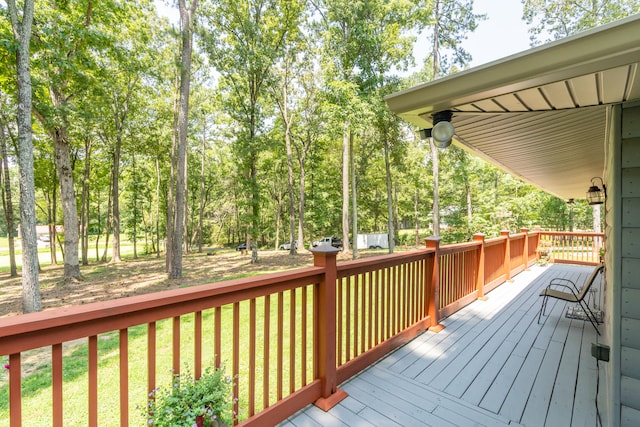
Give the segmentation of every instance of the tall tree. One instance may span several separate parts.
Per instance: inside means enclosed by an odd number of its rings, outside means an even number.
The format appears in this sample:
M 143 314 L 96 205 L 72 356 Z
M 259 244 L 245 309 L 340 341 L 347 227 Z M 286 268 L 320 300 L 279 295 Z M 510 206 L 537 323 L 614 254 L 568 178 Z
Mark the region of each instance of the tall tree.
M 451 1 L 435 0 L 433 8 L 433 25 L 431 58 L 434 78 L 448 74 L 450 65 L 459 65 L 464 67 L 471 59 L 471 55 L 461 47 L 461 42 L 467 37 L 467 33 L 472 32 L 476 29 L 478 19 L 485 19 L 484 15 L 473 14 L 473 0 L 455 0 Z M 438 237 L 440 233 L 439 180 L 439 156 L 438 149 L 431 140 L 431 148 L 433 183 L 433 234 Z
M 287 162 L 287 182 L 289 227 L 288 240 L 290 244 L 290 254 L 295 255 L 297 251 L 296 238 L 296 213 L 300 214 L 300 208 L 296 209 L 296 196 L 294 192 L 294 179 L 293 156 L 294 123 L 298 117 L 294 107 L 300 100 L 295 90 L 297 77 L 303 74 L 304 66 L 304 53 L 299 52 L 305 47 L 303 34 L 299 29 L 299 24 L 292 22 L 290 31 L 286 34 L 284 42 L 284 53 L 275 74 L 275 83 L 272 87 L 273 95 L 279 109 L 284 128 L 284 138 Z M 298 4 L 300 10 L 297 14 L 299 20 L 302 16 L 302 4 Z
M 2 199 L 3 209 L 7 226 L 7 231 L 9 250 L 10 272 L 11 277 L 17 277 L 17 269 L 15 253 L 15 228 L 13 208 L 9 168 L 9 164 L 7 146 L 7 138 L 5 135 L 5 121 L 0 113 L 0 155 L 1 159 L 0 170 L 0 182 L 2 182 Z
M 176 166 L 176 175 L 175 198 L 173 202 L 174 210 L 172 238 L 170 242 L 171 248 L 171 255 L 169 278 L 182 278 L 182 253 L 186 199 L 187 132 L 188 125 L 189 98 L 191 78 L 191 66 L 193 50 L 193 28 L 195 16 L 198 5 L 198 0 L 192 0 L 189 6 L 186 0 L 179 0 L 178 4 L 180 15 L 180 31 L 182 44 L 181 51 L 180 78 L 180 86 L 177 125 L 177 131 L 178 141 L 175 160 Z
M 343 251 L 347 252 L 349 248 L 349 207 L 350 203 L 349 190 L 351 182 L 349 173 L 350 167 L 349 149 L 353 136 L 352 123 L 357 116 L 362 106 L 358 96 L 358 85 L 356 81 L 356 76 L 362 66 L 368 68 L 365 64 L 370 58 L 365 50 L 369 42 L 367 33 L 359 31 L 361 24 L 369 21 L 369 2 L 363 2 L 355 3 L 343 0 L 317 0 L 312 2 L 321 19 L 319 28 L 323 43 L 324 68 L 328 79 L 332 97 L 336 107 L 336 112 L 341 122 L 342 158 L 342 229 Z M 352 206 L 353 211 L 357 213 L 357 206 Z
M 527 24 L 532 46 L 566 37 L 628 16 L 640 12 L 640 3 L 636 0 L 557 0 L 553 1 L 537 0 L 523 0 L 523 17 Z
M 286 34 L 296 27 L 301 12 L 300 5 L 296 2 L 290 1 L 282 2 L 274 0 L 223 0 L 211 5 L 207 11 L 208 23 L 208 32 L 203 34 L 204 45 L 212 61 L 222 76 L 221 87 L 225 100 L 227 111 L 239 127 L 235 135 L 234 150 L 243 188 L 242 221 L 246 227 L 245 238 L 247 249 L 252 249 L 252 262 L 258 262 L 256 248 L 252 243 L 259 233 L 260 208 L 260 188 L 258 180 L 259 157 L 266 141 L 262 134 L 265 122 L 264 118 L 265 100 L 269 81 L 273 75 L 276 61 L 283 56 Z
M 81 278 L 78 250 L 79 246 L 79 225 L 73 173 L 72 153 L 74 149 L 70 133 L 74 103 L 79 94 L 85 91 L 91 80 L 89 70 L 94 69 L 94 49 L 99 47 L 105 40 L 93 20 L 97 16 L 108 20 L 110 16 L 105 2 L 100 4 L 99 13 L 95 13 L 93 1 L 88 0 L 70 3 L 66 2 L 47 2 L 40 11 L 44 24 L 37 29 L 38 51 L 38 67 L 39 95 L 34 101 L 34 113 L 53 142 L 63 211 L 64 231 L 64 280 L 76 280 Z M 50 27 L 55 27 L 57 31 L 49 31 Z
M 32 93 L 30 63 L 30 45 L 34 11 L 34 0 L 24 0 L 22 12 L 20 16 L 14 0 L 7 0 L 8 8 L 16 45 L 17 82 L 18 90 L 18 108 L 17 112 L 18 132 L 18 160 L 20 172 L 20 202 L 22 241 L 22 276 L 23 298 L 23 311 L 27 313 L 41 310 L 41 300 L 39 286 L 38 267 L 38 257 L 36 237 L 35 190 L 34 184 L 33 159 L 32 124 L 31 120 L 32 108 Z
M 299 131 L 295 133 L 294 143 L 299 170 L 298 191 L 298 208 L 297 241 L 299 246 L 303 247 L 305 241 L 304 237 L 306 205 L 307 162 L 312 148 L 319 143 L 323 134 L 325 134 L 327 125 L 326 112 L 322 107 L 324 104 L 317 71 L 314 67 L 314 61 L 304 59 L 301 63 L 307 66 L 300 74 L 299 86 L 301 93 L 301 101 L 298 106 L 299 122 Z

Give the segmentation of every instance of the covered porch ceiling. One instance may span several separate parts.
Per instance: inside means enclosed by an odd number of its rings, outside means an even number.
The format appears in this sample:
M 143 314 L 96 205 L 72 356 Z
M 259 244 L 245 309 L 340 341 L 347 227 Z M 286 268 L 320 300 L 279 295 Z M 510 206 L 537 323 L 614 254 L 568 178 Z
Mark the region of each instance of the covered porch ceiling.
M 445 110 L 453 111 L 452 122 L 455 128 L 454 143 L 474 153 L 529 183 L 561 198 L 583 198 L 593 176 L 603 176 L 605 157 L 605 140 L 608 127 L 606 110 L 611 105 L 640 99 L 640 14 L 580 34 L 390 95 L 385 99 L 392 111 L 420 128 L 432 127 L 432 114 Z

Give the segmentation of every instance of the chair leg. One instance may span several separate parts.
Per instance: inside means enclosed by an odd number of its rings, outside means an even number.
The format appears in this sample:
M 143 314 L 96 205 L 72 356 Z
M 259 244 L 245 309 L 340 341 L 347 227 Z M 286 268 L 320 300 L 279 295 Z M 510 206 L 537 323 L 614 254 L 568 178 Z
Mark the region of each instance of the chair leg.
M 546 308 L 546 304 L 548 297 L 547 295 L 543 296 L 542 302 L 538 317 L 538 324 L 540 324 L 541 316 L 543 315 Z
M 595 315 L 588 305 L 582 301 L 578 301 L 583 310 L 586 316 L 596 331 L 599 336 L 601 334 L 600 333 L 597 326 L 597 319 Z

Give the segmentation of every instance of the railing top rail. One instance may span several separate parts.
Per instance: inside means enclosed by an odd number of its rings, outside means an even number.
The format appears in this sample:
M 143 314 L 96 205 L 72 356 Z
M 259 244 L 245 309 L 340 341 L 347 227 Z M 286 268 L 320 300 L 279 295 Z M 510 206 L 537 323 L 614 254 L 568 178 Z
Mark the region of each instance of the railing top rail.
M 337 264 L 338 277 L 344 277 L 345 273 L 352 274 L 370 270 L 376 270 L 418 260 L 423 259 L 435 251 L 428 249 L 419 249 L 414 251 L 369 257 L 361 259 L 342 262 Z
M 595 232 L 576 232 L 554 231 L 540 231 L 541 236 L 542 235 L 561 236 L 587 236 L 604 237 L 605 234 L 600 232 L 601 233 Z
M 482 241 L 470 241 L 472 242 L 467 242 L 452 244 L 440 247 L 440 254 L 443 255 L 462 252 L 473 250 L 477 249 L 478 247 L 482 246 Z
M 379 255 L 348 261 L 339 262 L 337 266 L 338 271 L 358 267 L 368 266 L 379 267 L 381 263 L 390 264 L 397 264 L 422 258 L 434 250 L 421 248 L 412 251 L 389 254 Z
M 0 355 L 5 355 L 134 326 L 262 296 L 319 282 L 323 275 L 324 269 L 320 267 L 309 267 L 285 272 L 271 273 L 258 276 L 153 293 L 118 299 L 56 309 L 4 318 L 0 325 Z
M 500 237 L 495 237 L 490 239 L 486 239 L 485 242 L 485 246 L 491 246 L 501 244 L 509 238 L 506 236 L 498 236 Z

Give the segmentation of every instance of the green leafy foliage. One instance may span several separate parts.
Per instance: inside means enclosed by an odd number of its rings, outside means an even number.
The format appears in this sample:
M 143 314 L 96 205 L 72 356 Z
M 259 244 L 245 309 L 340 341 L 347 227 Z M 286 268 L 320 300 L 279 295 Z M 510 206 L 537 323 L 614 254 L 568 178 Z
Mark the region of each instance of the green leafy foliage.
M 232 392 L 233 380 L 224 373 L 223 369 L 207 368 L 200 378 L 195 379 L 188 373 L 174 375 L 171 387 L 164 388 L 160 387 L 151 393 L 147 411 L 143 414 L 147 420 L 149 425 L 156 427 L 191 427 L 195 425 L 197 417 L 202 416 L 205 426 L 217 426 L 219 420 L 230 425 L 235 415 L 232 411 L 234 400 Z
M 640 12 L 640 4 L 635 0 L 562 0 L 551 1 L 539 0 L 523 0 L 523 17 L 528 25 L 531 42 L 532 46 L 566 37 L 625 17 Z
M 307 243 L 321 237 L 340 234 L 343 227 L 342 146 L 346 128 L 352 137 L 358 225 L 361 232 L 387 232 L 393 225 L 397 242 L 421 246 L 423 237 L 433 232 L 433 155 L 412 127 L 389 112 L 383 96 L 466 66 L 469 56 L 460 47 L 462 40 L 473 33 L 483 16 L 473 13 L 471 1 L 322 0 L 318 1 L 201 1 L 194 46 L 187 156 L 186 246 L 190 251 L 201 238 L 205 246 L 232 246 L 245 239 L 248 231 L 260 247 L 271 248 L 289 239 L 289 201 L 296 203 L 295 217 Z M 145 242 L 147 250 L 158 250 L 165 239 L 177 87 L 179 42 L 177 21 L 157 16 L 155 2 L 37 0 L 32 44 L 34 95 L 34 167 L 38 224 L 63 223 L 63 214 L 53 136 L 64 130 L 70 153 L 70 166 L 78 206 L 88 206 L 87 230 L 101 242 L 118 219 L 122 234 Z M 478 231 L 494 237 L 503 229 L 540 226 L 556 230 L 591 229 L 592 208 L 578 200 L 572 207 L 453 147 L 440 155 L 440 207 L 443 237 L 447 242 L 468 240 Z M 525 16 L 532 27 L 543 28 L 555 38 L 638 11 L 637 1 L 545 2 L 525 1 Z M 15 47 L 5 9 L 0 8 L 0 82 L 5 134 L 10 145 L 15 143 L 16 88 L 14 71 Z M 415 63 L 412 50 L 417 36 L 432 38 L 416 48 L 432 53 L 436 35 L 441 66 L 434 72 L 434 56 L 429 54 L 420 70 L 409 76 L 401 75 Z M 286 80 L 294 181 L 289 189 L 285 138 L 287 127 L 280 110 Z M 120 218 L 113 218 L 113 173 L 118 180 Z M 11 181 L 17 189 L 17 169 L 11 168 Z M 88 187 L 87 200 L 81 200 L 83 180 Z M 15 150 L 10 149 L 10 165 L 16 165 Z M 57 90 L 60 103 L 51 102 Z M 97 251 L 90 259 L 103 259 Z M 175 3 L 169 11 L 176 17 Z

